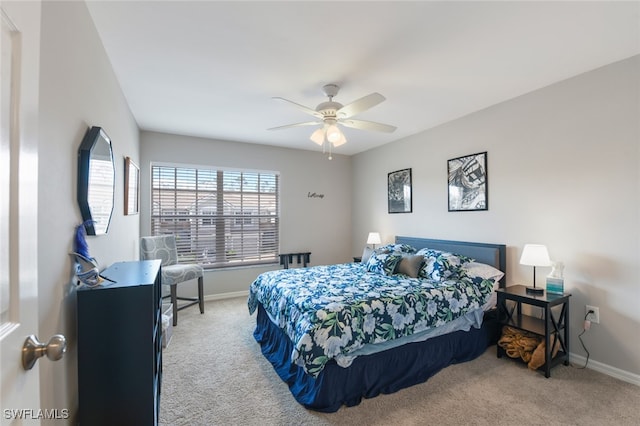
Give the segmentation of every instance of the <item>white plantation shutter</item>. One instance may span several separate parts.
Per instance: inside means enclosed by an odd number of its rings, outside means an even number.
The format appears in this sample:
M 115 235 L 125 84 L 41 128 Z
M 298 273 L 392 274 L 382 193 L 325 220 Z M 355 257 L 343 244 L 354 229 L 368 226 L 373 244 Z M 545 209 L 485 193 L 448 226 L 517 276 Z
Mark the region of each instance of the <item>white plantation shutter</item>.
M 208 268 L 216 268 L 277 262 L 279 247 L 279 174 L 274 172 L 237 171 L 152 165 L 152 206 L 151 219 L 152 235 L 175 234 L 180 262 L 197 262 Z

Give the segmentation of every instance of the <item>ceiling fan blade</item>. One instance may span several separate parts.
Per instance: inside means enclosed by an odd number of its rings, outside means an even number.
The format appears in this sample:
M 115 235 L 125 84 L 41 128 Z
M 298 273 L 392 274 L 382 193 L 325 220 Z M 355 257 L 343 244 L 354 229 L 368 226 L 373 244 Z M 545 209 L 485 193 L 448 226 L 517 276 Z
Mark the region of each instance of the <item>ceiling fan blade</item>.
M 352 116 L 356 115 L 373 107 L 384 101 L 386 98 L 382 95 L 376 92 L 374 92 L 340 108 L 337 112 L 337 118 L 348 118 Z
M 286 99 L 279 97 L 275 97 L 272 99 L 283 101 L 293 105 L 294 106 L 306 113 L 318 118 L 322 119 L 323 115 L 315 110 L 305 106 Z
M 322 124 L 321 122 L 313 121 L 309 122 L 304 122 L 280 126 L 267 129 L 268 130 L 278 130 L 290 128 L 306 126 L 317 125 Z
M 348 119 L 350 120 L 340 120 L 339 122 L 346 127 L 354 128 L 364 130 L 376 131 L 390 133 L 395 131 L 397 127 L 389 125 L 375 122 L 360 120 Z

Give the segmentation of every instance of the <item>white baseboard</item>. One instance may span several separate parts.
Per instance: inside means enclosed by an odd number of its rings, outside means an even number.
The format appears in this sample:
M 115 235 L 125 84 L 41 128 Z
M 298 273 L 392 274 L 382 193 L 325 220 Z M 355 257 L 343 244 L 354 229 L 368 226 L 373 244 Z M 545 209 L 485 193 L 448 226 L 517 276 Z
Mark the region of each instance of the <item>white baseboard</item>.
M 246 290 L 245 291 L 241 291 L 225 293 L 218 294 L 206 295 L 204 296 L 205 301 L 220 300 L 229 299 L 239 297 L 248 297 L 250 291 Z
M 640 375 L 639 375 L 596 361 L 589 359 L 586 369 L 588 368 L 629 383 L 640 386 Z M 570 353 L 570 362 L 579 366 L 584 366 L 587 361 L 586 357 Z

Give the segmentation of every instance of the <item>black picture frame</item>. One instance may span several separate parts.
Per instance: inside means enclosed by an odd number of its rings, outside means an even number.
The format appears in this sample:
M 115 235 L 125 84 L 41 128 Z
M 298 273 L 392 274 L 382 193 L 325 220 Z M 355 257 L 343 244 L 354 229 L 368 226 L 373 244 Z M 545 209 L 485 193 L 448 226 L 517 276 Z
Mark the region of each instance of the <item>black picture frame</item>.
M 95 126 L 88 128 L 78 150 L 78 164 L 77 199 L 86 233 L 91 236 L 107 234 L 113 213 L 115 192 L 115 166 L 111 139 L 101 127 Z
M 467 211 L 479 211 L 488 210 L 488 187 L 487 164 L 487 151 L 454 158 L 447 161 L 448 180 L 448 212 Z
M 400 170 L 388 173 L 388 213 L 412 213 L 412 169 L 410 168 Z

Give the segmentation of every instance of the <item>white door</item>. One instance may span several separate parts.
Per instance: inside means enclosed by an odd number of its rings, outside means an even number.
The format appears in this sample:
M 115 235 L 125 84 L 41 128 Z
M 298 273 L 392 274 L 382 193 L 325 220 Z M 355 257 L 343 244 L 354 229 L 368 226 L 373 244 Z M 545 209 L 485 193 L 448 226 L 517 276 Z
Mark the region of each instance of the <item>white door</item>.
M 29 371 L 23 370 L 21 357 L 23 344 L 28 336 L 38 332 L 37 229 L 38 156 L 38 109 L 40 17 L 41 5 L 39 1 L 0 1 L 1 20 L 0 99 L 1 128 L 0 157 L 0 403 L 0 424 L 39 424 L 39 373 L 38 364 Z

